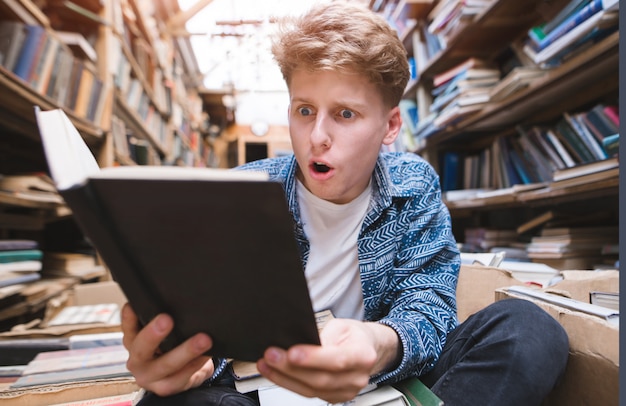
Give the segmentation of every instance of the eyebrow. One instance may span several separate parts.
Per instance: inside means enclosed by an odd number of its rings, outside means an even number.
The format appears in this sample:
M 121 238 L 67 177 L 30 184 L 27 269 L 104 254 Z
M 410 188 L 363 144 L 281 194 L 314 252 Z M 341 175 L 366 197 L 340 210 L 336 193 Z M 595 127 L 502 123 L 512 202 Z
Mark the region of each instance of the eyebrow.
M 335 103 L 338 106 L 344 106 L 353 109 L 360 110 L 358 111 L 365 110 L 368 106 L 368 104 L 355 101 L 346 100 L 344 101 L 339 101 Z M 306 99 L 298 97 L 291 99 L 291 104 L 297 103 L 316 104 Z

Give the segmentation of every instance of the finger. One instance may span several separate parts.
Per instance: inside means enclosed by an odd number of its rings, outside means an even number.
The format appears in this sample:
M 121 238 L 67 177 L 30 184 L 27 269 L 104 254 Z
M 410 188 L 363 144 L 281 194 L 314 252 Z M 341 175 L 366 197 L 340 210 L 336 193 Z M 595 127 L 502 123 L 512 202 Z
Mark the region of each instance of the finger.
M 332 403 L 346 402 L 353 399 L 368 382 L 368 376 L 354 375 L 350 373 L 330 374 L 326 371 L 318 371 L 314 370 L 302 371 L 298 373 L 284 373 L 280 370 L 272 368 L 266 363 L 264 359 L 260 359 L 257 364 L 257 368 L 262 375 L 274 383 L 282 387 L 306 397 L 317 397 Z
M 131 356 L 137 360 L 149 360 L 153 358 L 154 354 L 158 352 L 160 343 L 162 342 L 173 329 L 173 321 L 170 316 L 163 314 L 159 314 L 135 335 L 129 349 Z
M 209 336 L 203 333 L 198 333 L 173 349 L 159 356 L 152 364 L 150 373 L 157 379 L 168 376 L 188 368 L 190 363 L 195 362 L 195 369 L 199 367 L 198 363 L 203 363 L 208 359 L 204 354 L 212 347 L 212 341 Z
M 376 353 L 371 347 L 358 345 L 330 346 L 323 347 L 310 345 L 297 345 L 290 348 L 286 353 L 286 362 L 282 367 L 293 368 L 315 369 L 332 372 L 358 371 L 369 370 L 376 359 Z M 281 369 L 281 364 L 271 365 Z
M 121 313 L 121 328 L 123 335 L 123 342 L 124 346 L 128 349 L 135 338 L 140 329 L 139 322 L 138 318 L 132 309 L 129 303 L 125 303 L 122 308 Z
M 144 382 L 141 380 L 137 380 L 137 384 L 142 387 L 155 393 L 160 396 L 169 396 L 189 389 L 200 385 L 214 373 L 214 364 L 210 357 L 200 357 L 194 359 L 183 368 L 172 374 L 162 379 L 155 381 L 148 380 Z
M 318 393 L 322 390 L 335 391 L 345 391 L 349 393 L 355 393 L 368 384 L 369 380 L 369 367 L 350 360 L 357 357 L 345 353 L 338 348 L 323 348 L 318 346 L 302 345 L 297 345 L 287 351 L 277 348 L 270 348 L 264 353 L 265 357 L 258 362 L 259 371 L 267 378 L 279 385 L 291 388 L 297 388 L 298 393 L 305 391 L 309 393 Z

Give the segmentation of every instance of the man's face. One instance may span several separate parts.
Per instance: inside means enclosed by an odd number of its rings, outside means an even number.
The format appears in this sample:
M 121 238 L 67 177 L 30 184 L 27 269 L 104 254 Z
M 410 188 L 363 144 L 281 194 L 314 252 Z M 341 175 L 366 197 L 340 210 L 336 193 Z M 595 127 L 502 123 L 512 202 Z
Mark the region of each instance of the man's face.
M 290 134 L 294 151 L 299 167 L 298 177 L 309 191 L 320 198 L 339 204 L 350 202 L 364 191 L 370 180 L 381 145 L 393 143 L 400 129 L 401 121 L 398 106 L 391 109 L 385 106 L 378 90 L 365 77 L 325 71 L 311 73 L 303 70 L 296 70 L 291 79 L 289 88 L 290 92 L 289 122 Z

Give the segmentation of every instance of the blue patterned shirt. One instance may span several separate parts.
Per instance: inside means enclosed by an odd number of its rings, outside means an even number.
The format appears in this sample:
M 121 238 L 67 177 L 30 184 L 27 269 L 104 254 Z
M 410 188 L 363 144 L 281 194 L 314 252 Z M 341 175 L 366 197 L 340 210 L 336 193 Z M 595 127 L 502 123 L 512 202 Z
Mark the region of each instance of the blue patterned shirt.
M 420 375 L 430 370 L 438 358 L 445 342 L 447 333 L 456 327 L 456 287 L 460 263 L 459 255 L 451 229 L 449 212 L 442 202 L 438 176 L 430 165 L 417 155 L 409 153 L 380 153 L 372 178 L 372 198 L 358 238 L 357 246 L 366 320 L 388 325 L 396 331 L 400 339 L 403 351 L 401 363 L 392 371 L 387 371 L 371 378 L 374 383 L 386 383 Z M 303 228 L 296 191 L 297 164 L 294 155 L 251 162 L 237 169 L 265 171 L 271 179 L 283 184 L 291 213 L 295 221 L 295 233 L 305 266 L 311 249 Z

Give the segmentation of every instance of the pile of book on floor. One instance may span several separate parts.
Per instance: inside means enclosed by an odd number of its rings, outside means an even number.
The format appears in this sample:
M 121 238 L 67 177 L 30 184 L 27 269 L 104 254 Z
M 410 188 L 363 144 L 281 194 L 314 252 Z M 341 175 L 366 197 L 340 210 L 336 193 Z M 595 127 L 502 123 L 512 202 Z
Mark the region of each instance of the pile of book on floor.
M 617 226 L 599 226 L 595 227 L 544 227 L 537 236 L 532 237 L 531 241 L 527 248 L 528 256 L 535 261 L 544 263 L 558 269 L 594 269 L 600 266 L 615 268 L 618 254 L 618 234 L 619 230 Z

